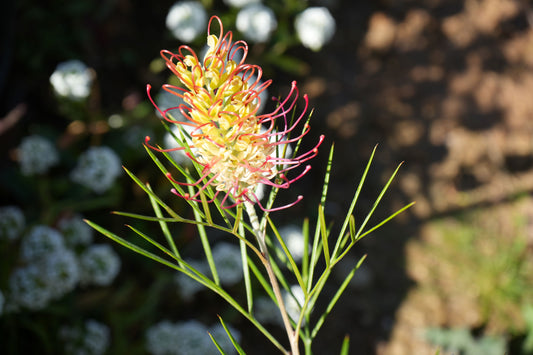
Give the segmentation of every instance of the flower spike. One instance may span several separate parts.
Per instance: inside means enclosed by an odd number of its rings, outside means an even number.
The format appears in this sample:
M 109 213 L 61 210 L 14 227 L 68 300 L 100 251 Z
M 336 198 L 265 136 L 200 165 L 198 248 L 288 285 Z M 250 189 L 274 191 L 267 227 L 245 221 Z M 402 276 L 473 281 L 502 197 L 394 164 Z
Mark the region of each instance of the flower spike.
M 299 92 L 296 82 L 292 81 L 290 91 L 284 99 L 273 99 L 278 102 L 276 108 L 268 114 L 257 115 L 261 101 L 260 95 L 271 85 L 271 80 L 261 82 L 262 70 L 259 66 L 245 63 L 249 47 L 245 41 L 232 42 L 232 32 L 224 33 L 222 21 L 214 15 L 209 21 L 207 33 L 207 51 L 202 59 L 187 45 L 180 46 L 176 54 L 162 49 L 161 55 L 169 69 L 181 81 L 181 86 L 163 84 L 163 89 L 181 99 L 183 103 L 165 110 L 159 108 L 150 95 L 151 86 L 147 85 L 149 99 L 164 119 L 171 124 L 186 126 L 191 140 L 180 141 L 180 148 L 163 149 L 149 145 L 150 137 L 146 138 L 145 145 L 157 151 L 166 152 L 185 149 L 188 157 L 202 167 L 201 177 L 192 183 L 176 181 L 169 173 L 166 177 L 175 184 L 197 187 L 198 191 L 192 195 L 187 193 L 182 195 L 173 188 L 173 193 L 183 198 L 199 202 L 200 193 L 212 185 L 216 191 L 212 200 L 216 200 L 220 192 L 224 194 L 220 201 L 222 208 L 232 208 L 244 202 L 256 204 L 264 210 L 255 191 L 260 184 L 286 189 L 309 171 L 310 166 L 306 166 L 296 177 L 288 178 L 285 174 L 315 156 L 325 136 L 321 136 L 313 149 L 295 157 L 282 157 L 278 156 L 288 144 L 299 141 L 309 132 L 310 128 L 307 122 L 297 135 L 291 135 L 305 115 L 308 108 L 308 95 L 303 95 L 304 104 L 302 112 L 291 117 L 299 98 Z M 185 119 L 181 121 L 169 117 L 168 112 L 178 109 Z M 300 196 L 294 202 L 284 206 L 268 209 L 272 211 L 290 207 L 304 198 Z

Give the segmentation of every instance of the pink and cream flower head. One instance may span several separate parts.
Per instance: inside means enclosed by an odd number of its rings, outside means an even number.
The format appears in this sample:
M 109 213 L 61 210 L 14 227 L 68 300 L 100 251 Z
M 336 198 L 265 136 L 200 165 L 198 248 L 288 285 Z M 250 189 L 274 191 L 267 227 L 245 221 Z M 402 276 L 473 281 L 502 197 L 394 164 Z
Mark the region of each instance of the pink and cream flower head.
M 187 156 L 202 167 L 202 174 L 195 183 L 178 182 L 168 175 L 173 182 L 182 185 L 200 187 L 194 195 L 174 193 L 186 199 L 199 200 L 201 191 L 212 185 L 216 191 L 214 201 L 220 192 L 224 193 L 220 204 L 225 208 L 230 208 L 244 202 L 256 203 L 264 209 L 254 192 L 259 184 L 285 189 L 308 172 L 310 165 L 291 179 L 286 174 L 317 155 L 318 148 L 324 139 L 322 135 L 314 148 L 302 154 L 289 157 L 279 154 L 288 143 L 300 141 L 310 128 L 305 122 L 299 133 L 291 135 L 302 120 L 308 107 L 307 95 L 303 95 L 304 105 L 301 113 L 293 114 L 299 94 L 296 82 L 292 82 L 291 89 L 287 97 L 278 101 L 276 108 L 269 114 L 257 114 L 261 103 L 260 94 L 271 84 L 271 80 L 261 83 L 262 70 L 259 66 L 245 63 L 248 47 L 245 41 L 232 42 L 232 32 L 224 33 L 220 18 L 214 16 L 209 20 L 207 41 L 208 49 L 202 61 L 190 47 L 181 45 L 176 54 L 165 50 L 160 52 L 167 66 L 178 78 L 183 86 L 163 85 L 163 89 L 184 100 L 179 106 L 162 110 L 155 104 L 150 95 L 151 85 L 147 86 L 148 95 L 161 114 L 169 123 L 182 126 L 191 138 L 182 146 L 170 149 L 150 148 L 160 151 L 184 150 Z M 178 108 L 187 120 L 181 121 L 173 119 L 167 112 Z M 212 33 L 212 25 L 215 20 L 219 23 L 220 32 L 219 36 Z M 301 195 L 293 204 L 271 209 L 276 210 L 290 206 L 302 199 Z M 149 145 L 150 138 L 146 137 L 145 144 Z

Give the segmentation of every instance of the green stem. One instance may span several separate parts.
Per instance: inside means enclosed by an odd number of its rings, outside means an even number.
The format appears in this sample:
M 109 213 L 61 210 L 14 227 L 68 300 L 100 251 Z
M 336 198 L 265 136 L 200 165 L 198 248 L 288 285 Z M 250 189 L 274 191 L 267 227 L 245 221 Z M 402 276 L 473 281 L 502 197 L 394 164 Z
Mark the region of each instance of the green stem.
M 262 260 L 264 266 L 267 272 L 275 297 L 277 301 L 285 328 L 289 341 L 291 349 L 291 355 L 299 355 L 299 346 L 298 341 L 299 341 L 297 333 L 292 327 L 281 292 L 278 281 L 274 274 L 269 253 L 265 241 L 265 229 L 261 230 L 258 218 L 253 204 L 249 202 L 244 202 L 245 207 L 251 223 L 253 230 L 261 251 L 264 257 Z

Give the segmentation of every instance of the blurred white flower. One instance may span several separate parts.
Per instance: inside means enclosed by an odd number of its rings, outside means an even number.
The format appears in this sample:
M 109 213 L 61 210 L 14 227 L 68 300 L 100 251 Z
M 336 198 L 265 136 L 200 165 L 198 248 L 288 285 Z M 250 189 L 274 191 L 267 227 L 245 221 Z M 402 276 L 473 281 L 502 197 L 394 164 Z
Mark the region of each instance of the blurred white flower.
M 236 354 L 237 352 L 229 337 L 224 328 L 221 324 L 214 324 L 209 330 L 209 332 L 217 342 L 224 352 L 225 354 L 229 355 Z M 226 324 L 229 331 L 236 341 L 238 343 L 240 343 L 242 337 L 241 333 L 230 325 Z M 211 353 L 216 354 L 218 350 L 217 349 L 213 342 L 212 345 L 212 349 Z
M 253 4 L 257 4 L 261 2 L 261 0 L 223 0 L 224 3 L 229 6 L 233 7 L 240 8 L 247 5 Z
M 297 322 L 300 316 L 301 309 L 305 301 L 305 296 L 303 291 L 299 285 L 292 285 L 290 293 L 285 291 L 283 296 L 287 312 L 289 316 L 293 321 Z
M 233 285 L 240 281 L 243 277 L 242 262 L 240 249 L 238 246 L 231 244 L 223 242 L 216 244 L 212 251 L 213 258 L 216 266 L 221 283 L 225 285 Z
M 298 262 L 302 260 L 304 253 L 305 244 L 304 243 L 304 237 L 301 228 L 295 225 L 289 225 L 279 229 L 278 231 L 280 235 L 283 239 L 286 245 L 293 257 L 296 262 Z
M 157 95 L 155 100 L 158 108 L 163 112 L 166 110 L 173 108 L 175 108 L 167 112 L 167 117 L 172 120 L 186 121 L 186 119 L 178 108 L 182 104 L 184 104 L 184 100 L 180 97 L 164 89 L 162 89 Z M 156 114 L 161 117 L 161 113 L 156 108 Z
M 207 24 L 207 15 L 206 11 L 200 2 L 194 1 L 182 1 L 174 4 L 170 9 L 166 19 L 166 26 L 171 31 L 175 38 L 183 42 L 188 43 L 194 40 L 199 35 L 204 32 Z
M 178 333 L 178 329 L 175 324 L 166 320 L 158 323 L 148 328 L 145 334 L 147 351 L 153 355 L 171 355 L 178 354 L 177 343 L 177 339 L 182 335 Z
M 268 41 L 272 33 L 277 28 L 277 21 L 274 12 L 269 8 L 259 3 L 257 4 L 251 4 L 241 9 L 237 15 L 236 22 L 237 29 L 243 34 L 246 39 L 252 42 L 259 42 L 259 43 Z
M 22 240 L 20 254 L 22 260 L 27 262 L 36 261 L 40 259 L 44 259 L 48 254 L 53 254 L 60 253 L 65 251 L 65 246 L 63 236 L 56 230 L 44 225 L 39 225 L 32 228 L 29 232 Z
M 261 92 L 255 100 L 259 100 L 259 107 L 256 113 L 256 115 L 258 115 L 262 113 L 265 107 L 268 100 L 268 87 Z M 257 80 L 257 76 L 253 74 L 247 81 L 249 85 L 251 85 Z M 263 81 L 260 80 L 257 84 L 257 86 L 259 86 L 263 85 Z
M 40 265 L 42 276 L 49 288 L 53 299 L 58 299 L 75 288 L 80 279 L 80 274 L 78 262 L 76 256 L 73 251 L 67 249 L 59 252 L 48 254 Z
M 97 244 L 96 245 L 92 245 L 85 250 L 80 257 L 80 262 L 81 284 L 88 285 L 108 286 L 114 280 L 120 270 L 121 262 L 119 257 L 108 244 Z
M 254 300 L 254 317 L 261 323 L 266 323 L 273 324 L 282 325 L 282 320 L 281 315 L 279 309 L 275 303 L 268 297 L 259 297 Z
M 25 227 L 25 217 L 22 211 L 19 207 L 15 206 L 4 206 L 0 208 L 0 240 L 7 240 L 11 241 L 17 239 L 20 235 Z
M 59 96 L 71 99 L 77 101 L 83 100 L 89 96 L 94 76 L 93 71 L 82 62 L 78 60 L 71 60 L 59 63 L 50 78 L 50 82 L 54 90 Z
M 335 20 L 327 8 L 323 7 L 310 7 L 305 10 L 296 16 L 295 23 L 296 32 L 300 40 L 304 46 L 316 51 L 320 50 L 324 44 L 330 41 L 334 34 L 336 25 Z
M 83 221 L 82 217 L 78 215 L 75 215 L 70 217 L 61 219 L 58 224 L 58 227 L 64 237 L 65 243 L 68 247 L 72 248 L 78 246 L 84 246 L 88 245 L 92 242 L 93 238 L 93 230 L 88 224 Z
M 106 191 L 111 187 L 115 180 L 121 173 L 121 163 L 120 159 L 114 151 L 108 147 L 103 146 L 101 147 L 91 147 L 79 157 L 78 163 L 71 173 L 71 179 L 76 182 L 100 194 Z
M 42 271 L 37 264 L 29 264 L 29 265 L 15 269 L 10 276 L 9 281 L 9 294 L 10 302 L 12 303 L 11 308 L 15 309 L 20 306 L 33 310 L 39 310 L 45 308 L 52 298 L 52 293 L 48 283 L 45 281 L 41 275 Z
M 205 288 L 202 284 L 186 275 L 184 273 L 178 272 L 175 278 L 175 280 L 178 286 L 180 295 L 187 301 L 191 301 L 194 295 Z M 198 271 L 205 275 L 209 275 L 210 271 L 207 262 L 203 261 L 191 260 L 186 260 L 186 262 Z
M 186 355 L 209 354 L 215 354 L 212 342 L 208 334 L 207 328 L 201 323 L 194 320 L 177 323 L 172 323 L 168 321 L 162 321 L 150 327 L 146 333 L 146 345 L 148 352 L 154 355 Z
M 180 355 L 192 355 L 213 353 L 212 348 L 213 344 L 211 338 L 209 337 L 207 327 L 195 320 L 189 320 L 189 321 L 177 323 L 176 326 L 179 336 L 177 340 L 177 347 Z
M 90 319 L 85 322 L 84 327 L 63 326 L 59 331 L 59 338 L 64 341 L 64 346 L 65 354 L 70 355 L 103 355 L 108 349 L 110 341 L 110 331 L 108 326 L 94 320 Z
M 172 124 L 169 126 L 172 133 L 166 132 L 163 139 L 165 149 L 171 149 L 180 147 L 184 147 L 193 143 L 190 136 L 193 130 L 193 126 Z M 181 165 L 186 164 L 191 164 L 191 160 L 186 154 L 187 150 L 183 149 L 171 151 L 170 150 L 169 154 L 174 160 L 177 163 Z M 196 148 L 191 148 L 191 153 L 197 150 Z M 183 141 L 180 141 L 182 136 L 183 136 Z
M 23 175 L 45 174 L 49 169 L 49 168 L 55 165 L 59 162 L 59 155 L 53 144 L 47 139 L 41 136 L 35 135 L 24 137 L 18 150 L 18 158 Z

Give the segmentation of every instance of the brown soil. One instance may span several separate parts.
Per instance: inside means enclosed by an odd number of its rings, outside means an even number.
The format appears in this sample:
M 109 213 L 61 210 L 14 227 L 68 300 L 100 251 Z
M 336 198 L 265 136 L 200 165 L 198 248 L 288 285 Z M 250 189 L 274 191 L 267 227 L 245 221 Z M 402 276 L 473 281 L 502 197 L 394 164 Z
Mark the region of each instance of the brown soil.
M 372 147 L 379 142 L 373 187 L 377 190 L 399 161 L 406 161 L 396 182 L 396 195 L 386 203 L 395 208 L 414 200 L 416 204 L 407 215 L 363 244 L 361 252 L 369 252 L 369 267 L 374 279 L 343 308 L 339 317 L 354 325 L 351 334 L 362 354 L 376 353 L 381 355 L 432 354 L 436 350 L 423 341 L 420 330 L 428 326 L 480 326 L 475 300 L 464 297 L 443 301 L 439 295 L 422 288 L 423 280 L 413 276 L 406 266 L 426 263 L 420 253 L 405 253 L 407 240 L 426 240 L 429 228 L 423 226 L 432 219 L 510 200 L 533 189 L 533 58 L 533 13 L 527 1 L 500 0 L 426 1 L 382 1 L 371 2 L 340 1 L 334 12 L 339 30 L 332 45 L 315 57 L 317 61 L 306 84 L 316 110 L 315 120 L 330 130 L 329 138 L 336 142 L 337 162 L 334 171 L 344 179 L 362 166 Z M 333 193 L 338 200 L 345 202 L 347 185 L 337 185 Z M 461 321 L 449 321 L 449 312 L 461 315 Z

